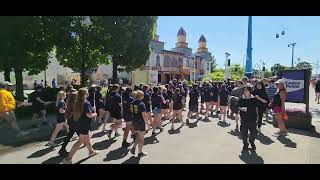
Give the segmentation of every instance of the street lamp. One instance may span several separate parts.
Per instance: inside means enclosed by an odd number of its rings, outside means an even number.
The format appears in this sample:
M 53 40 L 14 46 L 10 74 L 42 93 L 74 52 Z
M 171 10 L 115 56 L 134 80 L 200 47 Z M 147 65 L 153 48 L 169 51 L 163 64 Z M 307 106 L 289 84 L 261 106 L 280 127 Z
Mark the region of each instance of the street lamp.
M 225 80 L 231 79 L 230 70 L 230 61 L 229 57 L 231 54 L 227 52 L 225 54 Z
M 296 44 L 297 43 L 290 43 L 289 42 L 288 47 L 292 47 L 292 60 L 291 65 L 293 68 L 294 60 L 294 48 Z

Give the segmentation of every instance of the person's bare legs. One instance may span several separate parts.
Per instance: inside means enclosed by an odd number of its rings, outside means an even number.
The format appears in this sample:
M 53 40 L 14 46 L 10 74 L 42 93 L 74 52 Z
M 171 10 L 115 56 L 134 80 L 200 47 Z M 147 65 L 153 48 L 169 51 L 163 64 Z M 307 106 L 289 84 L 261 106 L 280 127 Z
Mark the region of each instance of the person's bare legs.
M 71 161 L 74 155 L 79 149 L 82 144 L 84 144 L 85 138 L 84 136 L 86 135 L 79 135 L 79 139 L 72 147 L 69 153 L 68 152 L 68 157 L 66 159 L 67 161 Z
M 92 147 L 92 145 L 90 141 L 90 135 L 88 132 L 88 135 L 84 135 L 84 144 L 86 148 L 87 148 L 89 153 L 93 152 L 94 150 Z
M 138 140 L 139 138 L 138 145 L 138 152 L 140 153 L 144 152 L 141 150 L 143 149 L 144 141 L 144 137 L 145 131 L 138 131 L 137 135 L 138 133 Z
M 104 118 L 102 131 L 106 131 L 106 126 L 108 119 L 109 121 L 110 116 L 110 112 L 109 111 L 105 111 L 105 115 Z
M 287 132 L 287 130 L 284 123 L 282 119 L 282 117 L 281 113 L 277 113 L 276 112 L 275 117 L 277 121 L 280 132 Z
M 55 141 L 56 137 L 61 130 L 63 129 L 64 125 L 63 123 L 60 123 L 56 124 L 56 126 L 54 130 L 50 139 L 50 142 L 54 143 L 53 142 Z

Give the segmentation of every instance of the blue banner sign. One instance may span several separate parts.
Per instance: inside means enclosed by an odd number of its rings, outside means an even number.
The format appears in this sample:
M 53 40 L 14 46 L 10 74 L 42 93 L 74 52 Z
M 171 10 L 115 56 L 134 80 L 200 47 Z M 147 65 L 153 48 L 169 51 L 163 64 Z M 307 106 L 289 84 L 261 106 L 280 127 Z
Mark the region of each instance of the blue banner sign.
M 298 71 L 284 71 L 282 75 L 282 77 L 285 82 L 285 86 L 288 94 L 286 100 L 286 102 L 303 103 L 305 103 L 305 72 L 300 70 L 296 70 Z

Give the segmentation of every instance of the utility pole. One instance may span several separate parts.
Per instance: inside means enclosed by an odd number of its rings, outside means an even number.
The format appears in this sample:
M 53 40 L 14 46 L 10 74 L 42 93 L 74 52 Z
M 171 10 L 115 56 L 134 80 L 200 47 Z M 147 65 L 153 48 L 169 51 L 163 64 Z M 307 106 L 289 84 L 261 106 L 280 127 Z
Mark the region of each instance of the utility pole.
M 225 55 L 225 80 L 231 79 L 230 68 L 230 61 L 229 57 L 231 54 L 226 52 Z
M 296 44 L 297 43 L 290 43 L 289 42 L 288 47 L 292 47 L 292 58 L 291 67 L 295 66 L 294 65 L 294 48 Z

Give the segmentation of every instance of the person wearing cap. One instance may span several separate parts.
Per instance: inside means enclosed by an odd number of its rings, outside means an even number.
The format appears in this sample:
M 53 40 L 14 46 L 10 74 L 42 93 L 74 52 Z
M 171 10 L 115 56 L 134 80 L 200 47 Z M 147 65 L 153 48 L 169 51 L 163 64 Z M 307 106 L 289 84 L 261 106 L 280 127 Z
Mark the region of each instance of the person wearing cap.
M 16 107 L 16 102 L 11 92 L 7 90 L 7 86 L 11 86 L 12 84 L 8 82 L 0 82 L 0 119 L 4 119 L 4 120 L 8 121 L 13 129 L 17 132 L 17 136 L 23 136 L 27 134 L 27 132 L 21 131 L 17 124 L 16 119 L 15 113 L 14 111 Z
M 285 83 L 283 79 L 280 79 L 275 82 L 277 89 L 277 91 L 272 100 L 271 105 L 275 114 L 275 119 L 277 122 L 279 130 L 279 132 L 275 133 L 279 135 L 279 136 L 283 136 L 287 135 L 287 130 L 284 123 L 283 118 L 283 113 L 285 113 L 285 102 L 287 94 L 286 88 L 285 87 Z

